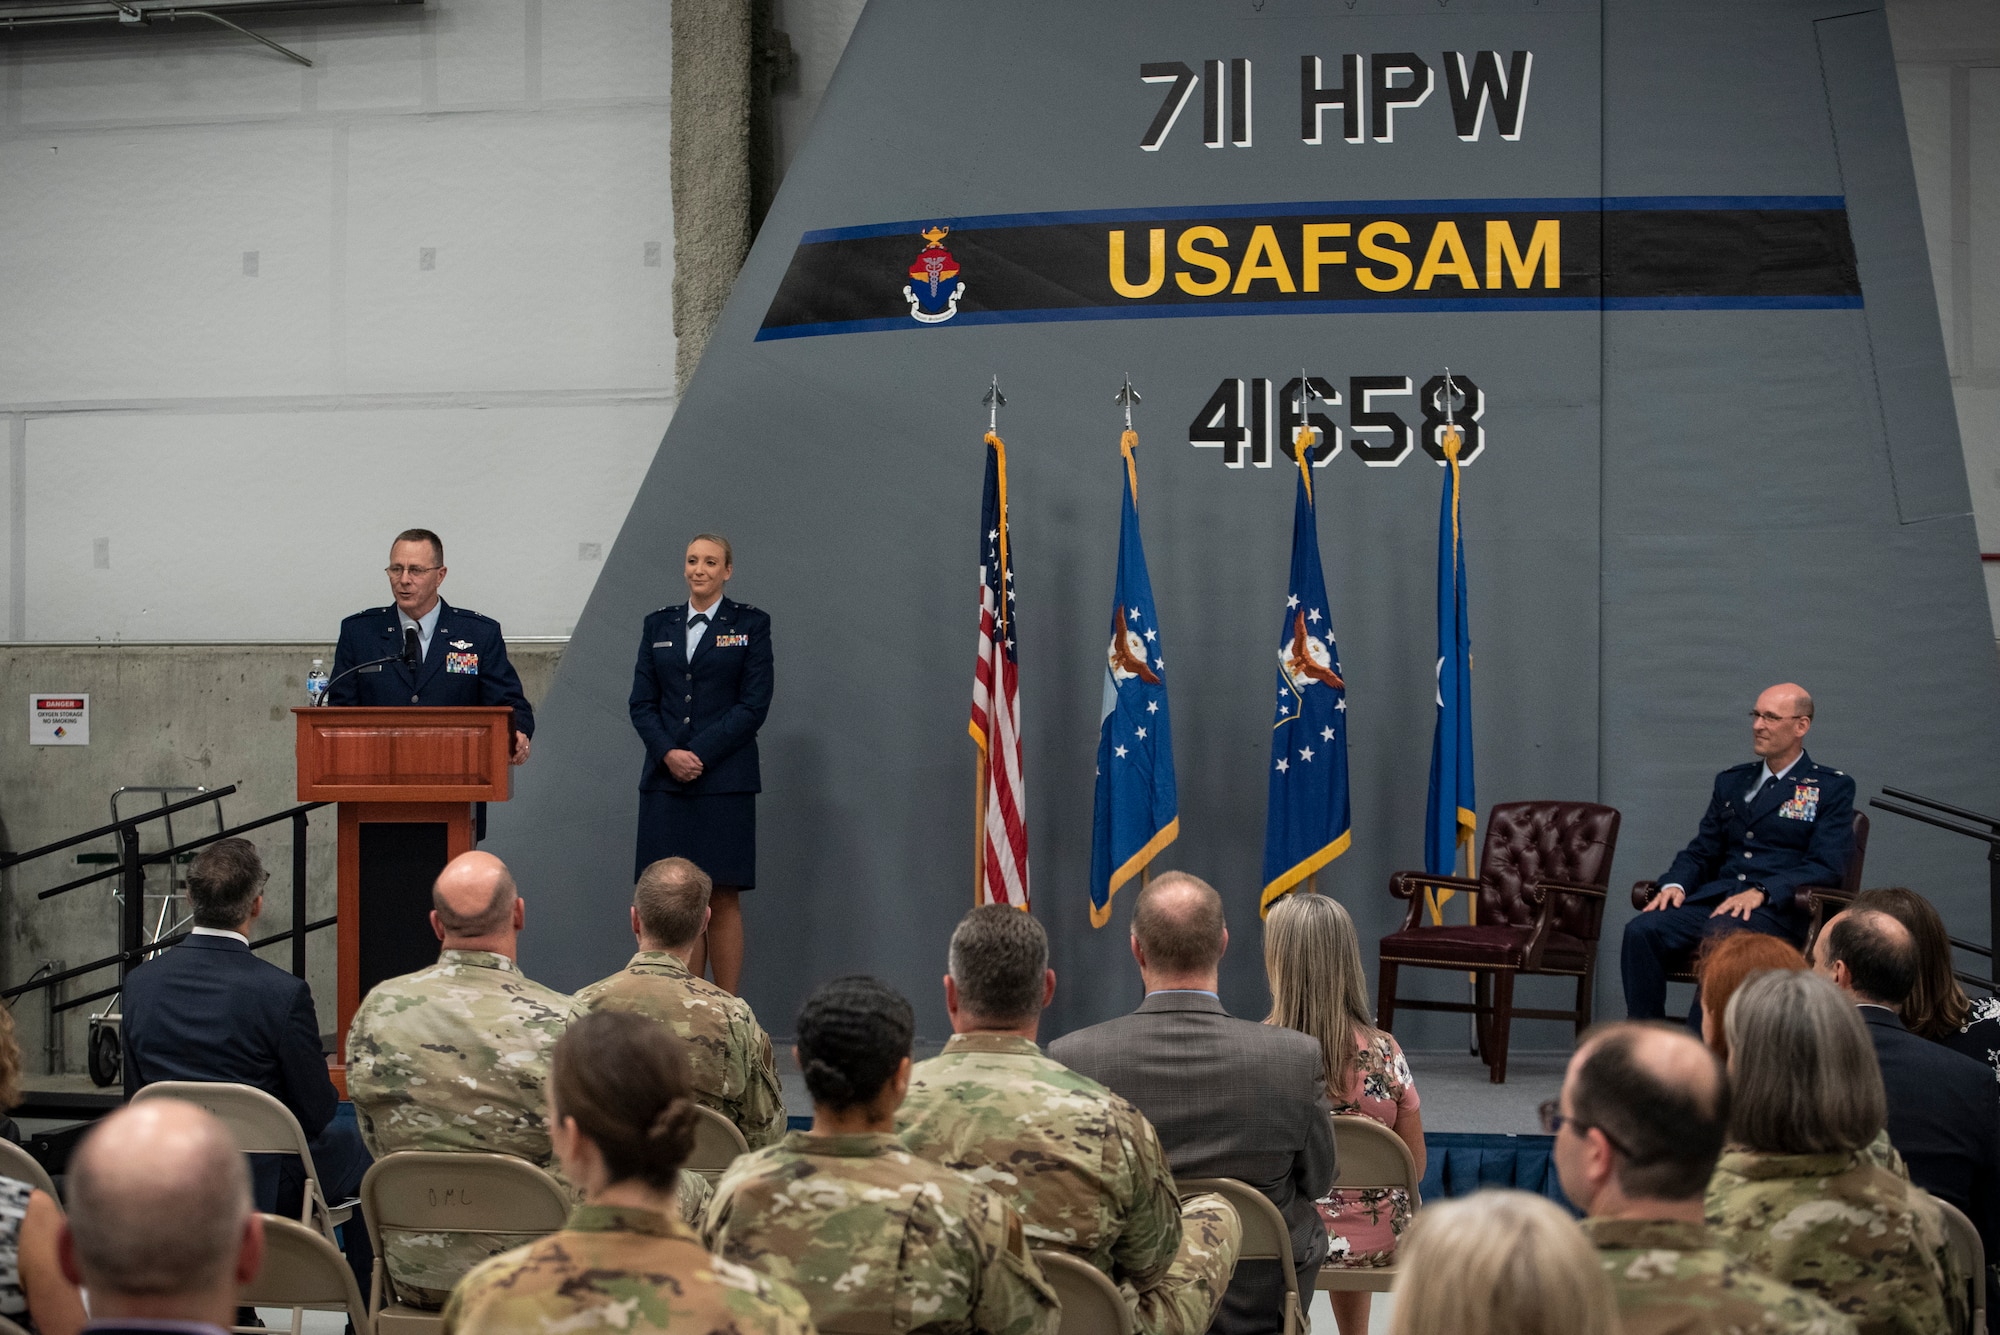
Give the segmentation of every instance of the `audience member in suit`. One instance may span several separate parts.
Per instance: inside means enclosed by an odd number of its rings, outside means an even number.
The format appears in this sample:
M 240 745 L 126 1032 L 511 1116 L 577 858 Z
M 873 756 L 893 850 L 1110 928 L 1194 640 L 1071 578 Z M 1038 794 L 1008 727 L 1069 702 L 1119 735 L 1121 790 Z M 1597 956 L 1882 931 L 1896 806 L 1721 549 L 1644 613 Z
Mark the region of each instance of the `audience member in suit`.
M 1308 1298 L 1329 1243 L 1316 1203 L 1333 1185 L 1336 1159 L 1320 1043 L 1302 1033 L 1229 1016 L 1218 997 L 1218 966 L 1229 942 L 1221 900 L 1214 888 L 1186 872 L 1168 872 L 1154 878 L 1141 892 L 1134 910 L 1131 944 L 1147 993 L 1136 1012 L 1065 1036 L 1049 1046 L 1051 1056 L 1133 1102 L 1157 1131 L 1176 1178 L 1227 1177 L 1244 1181 L 1272 1200 L 1288 1222 L 1300 1294 Z M 1256 1335 L 1277 1330 L 1283 1318 L 1283 1277 L 1271 1262 L 1240 1262 L 1211 1330 L 1220 1335 Z
M 1886 1088 L 1888 1133 L 1916 1184 L 1958 1207 L 1973 1220 L 1991 1256 L 2000 1237 L 2000 1094 L 1989 1066 L 1909 1032 L 1898 1013 L 1914 986 L 1918 960 L 1913 935 L 1899 920 L 1880 910 L 1858 908 L 1841 913 L 1825 925 L 1814 947 L 1814 967 L 1852 997 L 1867 1025 Z
M 1905 1026 L 1916 1034 L 2000 1070 L 2000 1001 L 1992 997 L 1970 1000 L 1953 973 L 1953 947 L 1937 908 L 1914 890 L 1899 887 L 1867 890 L 1858 895 L 1851 907 L 1883 910 L 1909 929 L 1916 942 L 1917 983 L 1899 1011 Z
M 114 1112 L 89 1133 L 70 1160 L 66 1184 L 70 1212 L 57 1246 L 64 1275 L 90 1292 L 92 1335 L 139 1331 L 161 1335 L 223 1335 L 237 1312 L 239 1286 L 256 1278 L 265 1251 L 262 1221 L 254 1209 L 246 1165 L 227 1130 L 205 1110 L 178 1100 L 155 1100 Z
M 44 1335 L 76 1335 L 87 1319 L 77 1286 L 63 1276 L 58 1258 L 58 1242 L 63 1220 L 62 1207 L 49 1194 L 22 1180 L 0 1175 L 0 1316 Z M 0 1005 L 0 1108 L 11 1108 L 20 1100 L 21 1055 L 10 1009 Z
M 1389 1335 L 1553 1335 L 1621 1335 L 1614 1296 L 1588 1241 L 1568 1215 L 1548 1199 L 1517 1190 L 1489 1189 L 1458 1199 L 1426 1204 L 1404 1241 L 1400 1264 L 1408 1274 L 1438 1277 L 1432 1282 L 1398 1284 Z
M 1729 1141 L 1707 1188 L 1705 1217 L 1725 1248 L 1753 1268 L 1816 1296 L 1853 1320 L 1860 1335 L 1945 1335 L 1964 1328 L 1963 1291 L 1944 1237 L 1940 1210 L 1929 1194 L 1864 1156 L 1886 1123 L 1886 1098 L 1868 1032 L 1850 999 L 1812 971 L 1770 971 L 1754 975 L 1734 994 L 1725 1016 L 1731 1096 Z
M 1704 1220 L 1704 1193 L 1724 1143 L 1729 1111 L 1728 1085 L 1717 1057 L 1686 1031 L 1630 1022 L 1603 1028 L 1586 1037 L 1569 1064 L 1560 1097 L 1543 1106 L 1544 1129 L 1555 1135 L 1554 1157 L 1565 1195 L 1587 1213 L 1582 1225 L 1616 1294 L 1623 1335 L 1729 1335 L 1750 1330 L 1772 1335 L 1852 1335 L 1853 1322 L 1820 1300 L 1749 1268 L 1723 1250 Z
M 329 1075 L 309 984 L 250 952 L 249 932 L 263 911 L 262 887 L 268 878 L 253 844 L 239 837 L 209 844 L 190 865 L 187 886 L 194 922 L 188 939 L 132 971 L 123 990 L 123 1072 L 127 1097 L 149 1083 L 174 1080 L 248 1084 L 274 1096 L 291 1111 L 308 1139 L 324 1196 L 335 1202 L 353 1198 L 370 1161 L 355 1122 L 336 1118 L 338 1096 Z M 303 1171 L 296 1157 L 259 1155 L 252 1162 L 258 1208 L 297 1217 L 302 1205 Z M 364 1288 L 373 1263 L 365 1229 L 342 1230 L 349 1258 Z

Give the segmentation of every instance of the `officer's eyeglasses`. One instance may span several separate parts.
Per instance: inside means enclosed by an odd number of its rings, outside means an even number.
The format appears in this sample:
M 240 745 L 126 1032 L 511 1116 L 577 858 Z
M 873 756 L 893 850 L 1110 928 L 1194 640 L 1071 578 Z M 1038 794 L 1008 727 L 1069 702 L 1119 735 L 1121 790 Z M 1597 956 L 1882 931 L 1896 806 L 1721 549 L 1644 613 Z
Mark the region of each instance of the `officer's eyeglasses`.
M 1612 1147 L 1628 1159 L 1636 1161 L 1637 1157 L 1633 1154 L 1600 1125 L 1587 1123 L 1560 1111 L 1559 1099 L 1551 1099 L 1538 1104 L 1540 1123 L 1545 1133 L 1552 1135 L 1558 1134 L 1565 1124 L 1575 1129 L 1579 1135 L 1591 1129 L 1598 1130 Z
M 1781 715 L 1763 711 L 1753 710 L 1749 712 L 1749 717 L 1754 721 L 1760 721 L 1770 724 L 1808 717 L 1804 715 Z
M 436 566 L 413 566 L 391 565 L 385 568 L 385 572 L 393 579 L 398 579 L 406 576 L 414 578 L 423 576 L 442 567 Z

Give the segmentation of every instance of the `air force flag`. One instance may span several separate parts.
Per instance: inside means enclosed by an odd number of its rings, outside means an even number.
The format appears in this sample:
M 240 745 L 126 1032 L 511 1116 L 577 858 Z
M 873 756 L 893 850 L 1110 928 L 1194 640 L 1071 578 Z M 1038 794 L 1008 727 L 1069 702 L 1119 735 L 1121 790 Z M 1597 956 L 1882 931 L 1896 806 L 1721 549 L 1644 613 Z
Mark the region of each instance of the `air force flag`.
M 1178 836 L 1177 798 L 1164 663 L 1136 507 L 1136 434 L 1128 428 L 1120 439 L 1126 479 L 1097 759 L 1090 896 L 1092 926 L 1100 927 L 1110 920 L 1112 895 Z
M 1308 463 L 1312 454 L 1308 427 L 1295 447 L 1300 463 L 1288 588 L 1277 647 L 1276 692 L 1260 912 L 1349 849 L 1351 834 L 1345 719 L 1347 705 L 1320 560 Z
M 1471 706 L 1471 662 L 1466 595 L 1466 578 L 1460 517 L 1460 434 L 1453 425 L 1444 428 L 1442 444 L 1448 463 L 1440 505 L 1437 608 L 1438 624 L 1437 714 L 1430 774 L 1426 824 L 1425 865 L 1429 875 L 1456 875 L 1460 847 L 1466 851 L 1468 875 L 1477 874 L 1471 863 L 1476 814 Z M 1447 891 L 1432 907 L 1434 920 L 1443 900 L 1450 897 Z

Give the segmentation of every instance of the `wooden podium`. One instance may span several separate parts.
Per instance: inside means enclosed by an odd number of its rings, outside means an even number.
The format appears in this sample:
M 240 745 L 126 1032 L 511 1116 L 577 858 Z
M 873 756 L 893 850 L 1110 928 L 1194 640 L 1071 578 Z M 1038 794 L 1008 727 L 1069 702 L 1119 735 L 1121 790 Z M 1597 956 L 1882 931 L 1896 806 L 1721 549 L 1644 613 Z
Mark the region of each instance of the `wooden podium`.
M 432 883 L 447 861 L 474 847 L 473 802 L 508 800 L 512 710 L 506 707 L 298 707 L 296 752 L 299 800 L 338 802 L 337 904 L 338 1030 L 343 1049 L 350 1020 L 366 990 L 384 979 L 425 968 L 436 960 L 439 946 L 429 923 Z

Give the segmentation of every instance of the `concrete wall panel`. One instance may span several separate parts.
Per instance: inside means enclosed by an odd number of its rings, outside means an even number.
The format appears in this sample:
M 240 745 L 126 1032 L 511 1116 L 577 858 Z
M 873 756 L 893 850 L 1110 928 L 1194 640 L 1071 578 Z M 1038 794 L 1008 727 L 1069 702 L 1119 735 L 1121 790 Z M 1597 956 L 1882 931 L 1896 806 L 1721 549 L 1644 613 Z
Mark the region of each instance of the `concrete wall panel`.
M 0 142 L 0 233 L 0 287 L 14 316 L 0 321 L 0 403 L 326 392 L 330 146 L 323 126 L 267 124 L 108 131 L 17 137 Z
M 514 635 L 565 635 L 601 564 L 581 543 L 608 550 L 667 420 L 665 404 L 600 407 L 407 410 L 302 414 L 76 415 L 32 420 L 28 428 L 27 636 L 46 640 L 332 638 L 344 614 L 388 602 L 383 567 L 390 536 L 408 526 L 434 527 L 447 542 L 449 600 L 495 617 Z
M 350 140 L 346 348 L 347 389 L 368 392 L 507 389 L 527 384 L 549 389 L 657 387 L 671 382 L 671 202 L 666 173 L 668 137 L 664 108 L 593 112 L 392 119 L 355 126 Z M 657 265 L 644 264 L 649 241 L 660 245 Z
M 671 85 L 670 5 L 654 0 L 539 0 L 541 31 L 541 95 L 551 99 L 668 98 Z

